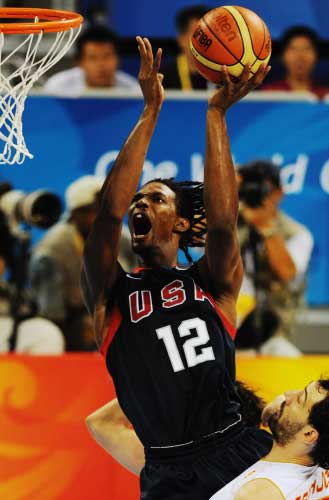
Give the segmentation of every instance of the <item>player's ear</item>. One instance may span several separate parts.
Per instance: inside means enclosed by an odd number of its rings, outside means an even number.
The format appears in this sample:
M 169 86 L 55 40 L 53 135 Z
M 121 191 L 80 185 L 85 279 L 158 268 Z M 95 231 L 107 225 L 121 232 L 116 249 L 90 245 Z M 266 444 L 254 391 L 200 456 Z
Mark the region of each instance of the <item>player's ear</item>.
M 183 233 L 187 231 L 190 227 L 190 222 L 187 218 L 179 217 L 176 220 L 173 231 L 176 233 Z
M 305 444 L 308 445 L 314 446 L 316 443 L 318 439 L 319 435 L 318 431 L 312 426 L 309 424 L 307 424 L 303 429 L 303 439 Z

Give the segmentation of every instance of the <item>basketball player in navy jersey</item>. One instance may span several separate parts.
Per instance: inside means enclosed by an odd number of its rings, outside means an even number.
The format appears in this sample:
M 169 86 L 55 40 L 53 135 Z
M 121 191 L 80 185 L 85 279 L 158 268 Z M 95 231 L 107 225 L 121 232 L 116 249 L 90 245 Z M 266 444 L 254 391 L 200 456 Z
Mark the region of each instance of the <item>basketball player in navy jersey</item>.
M 96 337 L 115 385 L 119 402 L 144 446 L 146 462 L 141 475 L 141 498 L 148 500 L 180 499 L 205 500 L 269 451 L 272 443 L 267 434 L 256 428 L 245 427 L 239 411 L 239 401 L 235 389 L 234 333 L 236 316 L 235 305 L 242 278 L 242 265 L 236 231 L 238 197 L 225 120 L 226 110 L 262 82 L 269 69 L 262 67 L 250 80 L 250 67 L 246 67 L 239 82 L 232 83 L 224 67 L 222 85 L 208 101 L 204 189 L 199 185 L 160 180 L 146 184 L 136 193 L 143 166 L 164 98 L 160 68 L 161 48 L 153 59 L 151 43 L 145 38 L 137 37 L 141 60 L 139 79 L 145 103 L 141 116 L 125 143 L 102 188 L 99 212 L 85 247 L 82 283 L 86 303 L 94 317 Z M 122 223 L 127 210 L 133 248 L 143 263 L 143 267 L 132 274 L 127 274 L 117 262 Z M 186 249 L 202 237 L 205 215 L 207 220 L 205 256 L 186 270 L 177 268 L 177 255 L 179 247 Z

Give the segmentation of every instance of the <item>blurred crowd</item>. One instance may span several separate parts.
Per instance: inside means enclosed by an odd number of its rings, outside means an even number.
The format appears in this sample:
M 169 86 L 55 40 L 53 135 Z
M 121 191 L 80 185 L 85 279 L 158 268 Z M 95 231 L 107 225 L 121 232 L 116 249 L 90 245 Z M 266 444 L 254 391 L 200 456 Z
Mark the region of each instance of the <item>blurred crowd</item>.
M 87 175 L 72 182 L 65 191 L 65 209 L 62 210 L 60 199 L 55 194 L 41 190 L 28 194 L 16 190 L 8 183 L 2 182 L 0 189 L 0 352 L 12 351 L 30 353 L 58 354 L 65 351 L 96 351 L 92 321 L 83 302 L 80 286 L 80 276 L 83 248 L 96 216 L 99 195 L 102 183 L 98 177 Z M 313 239 L 308 229 L 286 215 L 279 206 L 283 196 L 279 167 L 267 161 L 256 161 L 249 164 L 236 167 L 240 198 L 239 235 L 245 271 L 243 284 L 238 304 L 239 329 L 236 342 L 237 348 L 248 353 L 296 357 L 301 354 L 291 339 L 299 308 L 303 306 L 307 271 L 313 247 Z M 139 265 L 131 249 L 129 229 L 124 226 L 119 259 L 122 267 L 129 272 Z M 42 237 L 32 246 L 30 229 L 35 226 L 42 229 Z
M 75 62 L 73 66 L 61 71 L 57 71 L 44 83 L 43 90 L 47 93 L 64 96 L 80 96 L 89 91 L 108 91 L 112 89 L 120 89 L 124 92 L 138 91 L 137 74 L 137 68 L 135 64 L 125 64 L 127 72 L 121 70 L 120 65 L 125 59 L 121 57 L 126 41 L 121 39 L 104 24 L 95 24 L 87 23 L 75 46 Z M 316 81 L 315 76 L 319 60 L 319 39 L 316 32 L 306 26 L 294 26 L 287 30 L 279 41 L 278 48 L 271 61 L 272 71 L 259 91 L 310 93 L 318 99 L 322 99 L 329 91 L 329 81 Z M 164 54 L 162 67 L 165 88 L 185 91 L 190 90 L 205 90 L 213 85 L 202 78 L 197 71 L 189 47 L 189 40 L 194 31 L 199 20 L 210 8 L 203 5 L 195 5 L 179 10 L 176 15 L 176 28 L 177 34 L 176 41 L 177 55 Z
M 4 182 L 0 186 L 0 352 L 15 352 L 35 354 L 57 354 L 67 351 L 96 351 L 92 322 L 83 302 L 80 287 L 80 275 L 83 247 L 97 213 L 97 201 L 102 182 L 96 176 L 82 176 L 67 187 L 65 194 L 66 210 L 62 213 L 60 198 L 55 194 L 41 190 L 27 195 Z M 124 227 L 119 261 L 125 269 L 130 270 L 136 266 L 135 257 L 131 250 L 128 230 Z M 43 230 L 42 235 L 36 245 L 31 244 L 31 230 L 34 226 Z
M 96 351 L 91 318 L 87 313 L 81 294 L 79 281 L 81 261 L 84 244 L 96 216 L 101 180 L 93 176 L 84 176 L 67 187 L 65 194 L 65 209 L 61 205 L 61 201 L 55 194 L 39 191 L 26 195 L 4 181 L 0 187 L 0 352 L 59 353 L 66 351 Z M 279 206 L 284 195 L 278 166 L 266 161 L 256 161 L 250 164 L 236 167 L 240 196 L 239 235 L 245 271 L 238 307 L 239 328 L 237 338 L 237 348 L 246 352 L 272 355 L 297 356 L 301 354 L 292 341 L 298 310 L 303 307 L 307 273 L 313 246 L 313 239 L 308 229 L 286 215 Z M 103 23 L 87 23 L 76 42 L 74 64 L 65 69 L 57 70 L 43 83 L 44 93 L 62 96 L 81 96 L 91 91 L 108 92 L 114 89 L 127 93 L 139 91 L 136 71 L 132 68 L 121 71 L 123 41 Z M 294 26 L 284 34 L 279 44 L 280 50 L 276 57 L 280 71 L 273 72 L 258 92 L 306 92 L 321 100 L 329 92 L 329 82 L 318 81 L 313 77 L 319 60 L 319 42 L 316 32 L 305 26 Z M 184 91 L 205 90 L 212 87 L 196 70 L 189 48 L 189 39 L 199 20 L 209 10 L 204 5 L 196 5 L 179 10 L 176 15 L 177 53 L 163 60 L 164 88 Z M 138 264 L 131 250 L 129 230 L 123 227 L 120 261 L 125 270 L 130 271 Z M 32 245 L 31 230 L 35 225 L 44 231 L 37 244 Z

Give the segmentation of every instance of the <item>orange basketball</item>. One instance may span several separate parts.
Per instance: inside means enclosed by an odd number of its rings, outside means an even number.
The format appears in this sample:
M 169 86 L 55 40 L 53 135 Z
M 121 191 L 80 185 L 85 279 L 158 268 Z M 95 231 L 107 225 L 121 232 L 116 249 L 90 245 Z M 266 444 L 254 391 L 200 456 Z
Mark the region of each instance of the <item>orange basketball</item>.
M 217 83 L 221 82 L 221 74 L 222 66 L 226 65 L 230 74 L 235 77 L 239 77 L 247 63 L 251 63 L 251 77 L 256 73 L 261 64 L 268 63 L 271 53 L 271 39 L 269 31 L 265 23 L 257 14 L 250 10 L 239 6 L 223 6 L 210 11 L 200 20 L 196 29 L 190 40 L 190 46 L 197 69 L 203 77 L 212 82 Z

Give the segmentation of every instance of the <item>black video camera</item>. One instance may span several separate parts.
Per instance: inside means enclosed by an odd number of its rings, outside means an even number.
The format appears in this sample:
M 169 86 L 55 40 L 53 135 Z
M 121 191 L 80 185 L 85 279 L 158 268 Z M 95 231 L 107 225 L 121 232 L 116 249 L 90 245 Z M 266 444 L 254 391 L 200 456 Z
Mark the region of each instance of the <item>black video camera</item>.
M 256 161 L 244 166 L 238 168 L 238 173 L 241 178 L 241 182 L 239 190 L 239 199 L 251 208 L 256 208 L 262 205 L 265 198 L 275 189 L 281 187 L 279 167 L 267 161 Z
M 0 197 L 0 207 L 7 216 L 10 228 L 15 230 L 15 227 L 21 223 L 24 223 L 29 226 L 34 226 L 43 229 L 47 229 L 57 222 L 62 212 L 62 204 L 60 199 L 57 195 L 46 190 L 38 190 L 26 195 L 23 191 L 14 190 L 10 190 Z

